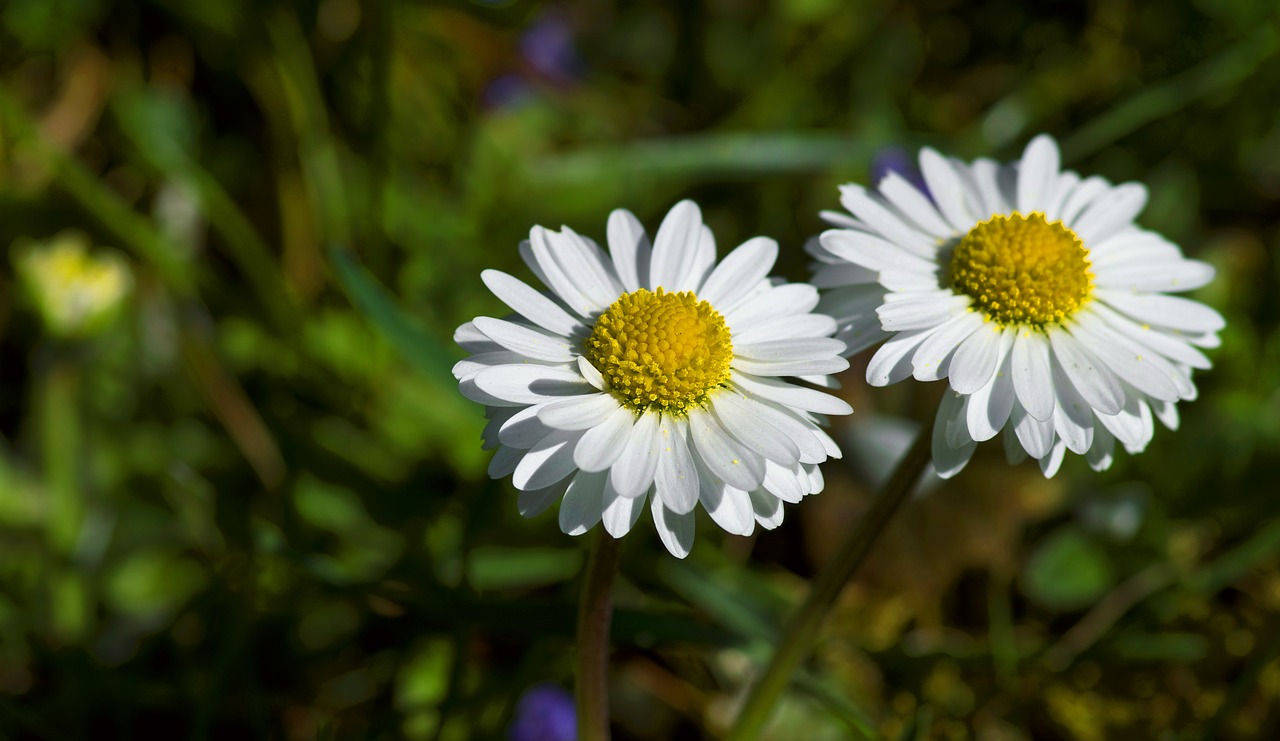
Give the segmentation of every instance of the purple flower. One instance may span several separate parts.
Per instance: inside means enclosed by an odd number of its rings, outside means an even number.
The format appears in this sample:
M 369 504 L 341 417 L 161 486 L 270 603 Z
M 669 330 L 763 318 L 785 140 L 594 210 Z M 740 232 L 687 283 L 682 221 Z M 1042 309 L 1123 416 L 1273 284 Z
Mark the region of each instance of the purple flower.
M 519 44 L 522 56 L 534 71 L 556 84 L 569 84 L 581 76 L 583 65 L 575 47 L 572 28 L 562 13 L 552 11 L 542 15 L 521 36 Z
M 534 94 L 527 82 L 516 74 L 505 74 L 491 80 L 482 92 L 481 103 L 486 110 L 497 110 L 516 106 L 532 98 Z
M 510 741 L 575 741 L 577 737 L 575 708 L 572 696 L 560 686 L 549 683 L 535 685 L 526 690 L 518 702 L 507 736 Z

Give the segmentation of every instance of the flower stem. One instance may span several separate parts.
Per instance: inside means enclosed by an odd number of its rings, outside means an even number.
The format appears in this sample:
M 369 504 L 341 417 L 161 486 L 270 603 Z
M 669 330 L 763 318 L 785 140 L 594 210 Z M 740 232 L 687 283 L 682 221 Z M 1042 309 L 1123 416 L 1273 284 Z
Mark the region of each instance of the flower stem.
M 581 596 L 577 627 L 578 637 L 578 673 L 576 689 L 576 704 L 579 741 L 606 741 L 610 738 L 607 681 L 609 640 L 612 611 L 612 584 L 614 579 L 619 549 L 619 541 L 610 536 L 603 527 L 599 527 L 589 554 Z
M 807 599 L 791 619 L 780 642 L 776 647 L 769 664 L 750 692 L 728 737 L 729 741 L 748 741 L 759 736 L 778 698 L 786 687 L 798 664 L 808 656 L 818 631 L 846 583 L 852 578 L 893 516 L 908 498 L 931 456 L 932 421 L 927 424 L 880 491 L 859 524 L 816 578 Z

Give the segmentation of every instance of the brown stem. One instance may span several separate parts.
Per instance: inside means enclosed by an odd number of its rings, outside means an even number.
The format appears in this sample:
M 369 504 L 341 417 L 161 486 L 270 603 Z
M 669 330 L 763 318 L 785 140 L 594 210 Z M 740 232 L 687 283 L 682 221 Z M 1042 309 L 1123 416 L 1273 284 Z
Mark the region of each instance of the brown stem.
M 578 637 L 578 673 L 576 691 L 576 704 L 579 741 L 607 741 L 610 737 L 608 703 L 608 662 L 610 627 L 612 612 L 612 584 L 614 579 L 620 543 L 607 533 L 603 527 L 599 527 L 589 554 L 582 591 L 577 627 Z

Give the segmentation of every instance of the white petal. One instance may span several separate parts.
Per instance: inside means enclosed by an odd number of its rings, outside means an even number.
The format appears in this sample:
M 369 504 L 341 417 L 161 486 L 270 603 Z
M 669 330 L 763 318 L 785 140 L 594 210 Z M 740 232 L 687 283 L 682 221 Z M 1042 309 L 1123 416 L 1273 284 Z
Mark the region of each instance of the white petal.
M 890 171 L 876 187 L 895 208 L 913 222 L 915 226 L 928 235 L 937 238 L 948 238 L 954 235 L 955 231 L 952 226 L 945 222 L 932 202 L 913 185 L 895 171 Z
M 1115 415 L 1096 415 L 1098 420 L 1113 436 L 1124 444 L 1127 450 L 1140 453 L 1150 439 L 1150 435 L 1143 420 L 1142 413 L 1142 404 L 1137 396 L 1127 398 L 1125 409 Z
M 494 295 L 527 320 L 552 332 L 566 337 L 585 330 L 585 326 L 552 300 L 518 279 L 501 271 L 489 269 L 481 273 L 482 280 Z
M 1046 219 L 1051 223 L 1061 220 L 1064 207 L 1067 199 L 1079 183 L 1081 178 L 1077 173 L 1069 171 L 1059 173 L 1053 186 L 1052 192 L 1047 203 L 1042 210 L 1045 214 Z
M 850 414 L 853 410 L 845 401 L 829 394 L 769 378 L 758 377 L 736 371 L 731 373 L 731 381 L 746 392 L 791 408 L 822 414 L 839 415 Z
M 1002 429 L 1009 418 L 1015 399 L 1015 395 L 1012 379 L 1011 353 L 1007 348 L 1003 353 L 1003 359 L 996 374 L 987 385 L 970 396 L 966 409 L 966 415 L 969 434 L 976 441 L 985 441 L 990 439 Z
M 589 297 L 554 256 L 552 246 L 552 233 L 540 226 L 534 226 L 530 233 L 531 267 L 536 264 L 539 276 L 543 281 L 570 309 L 581 317 L 588 318 L 608 307 L 608 302 L 602 304 Z
M 1157 233 L 1136 228 L 1114 234 L 1109 238 L 1098 243 L 1088 245 L 1088 257 L 1099 277 L 1105 272 L 1118 269 L 1137 268 L 1147 268 L 1155 265 L 1180 262 L 1184 259 L 1180 248 Z
M 827 375 L 843 371 L 849 367 L 848 361 L 841 356 L 830 356 L 812 359 L 771 361 L 753 359 L 735 356 L 730 367 L 742 372 L 762 376 L 778 377 L 783 376 Z
M 824 488 L 824 480 L 821 467 L 817 465 L 805 465 L 801 464 L 800 470 L 807 479 L 807 483 L 804 484 L 808 495 L 820 493 Z
M 529 407 L 486 407 L 485 415 L 488 420 L 482 432 L 483 450 L 494 450 L 500 443 L 498 437 L 500 428 L 516 414 Z
M 583 534 L 600 522 L 603 508 L 602 495 L 605 482 L 605 474 L 598 472 L 589 472 L 581 471 L 574 476 L 563 497 L 559 512 L 559 525 L 563 533 L 575 536 Z
M 749 493 L 755 519 L 766 530 L 776 529 L 784 520 L 784 509 L 780 499 L 761 490 L 757 490 Z
M 584 380 L 597 390 L 602 391 L 607 390 L 605 381 L 601 373 L 590 362 L 585 356 L 579 355 L 576 359 L 577 366 Z
M 799 503 L 806 494 L 805 486 L 801 479 L 802 468 L 798 465 L 792 468 L 787 468 L 771 461 L 767 461 L 765 474 L 762 484 L 763 488 L 781 500 L 790 503 Z
M 968 433 L 967 416 L 967 409 L 972 397 L 967 395 L 957 394 L 953 391 L 949 392 L 944 391 L 943 398 L 940 408 L 946 406 L 945 402 L 953 396 L 955 400 L 953 408 L 948 411 L 944 431 L 946 445 L 953 449 L 958 449 L 975 442 Z
M 931 255 L 936 247 L 936 240 L 903 221 L 889 208 L 860 186 L 851 184 L 840 186 L 841 203 L 860 220 L 891 243 L 902 249 L 921 256 Z
M 1181 297 L 1158 294 L 1139 294 L 1113 289 L 1097 288 L 1094 292 L 1098 298 L 1115 309 L 1133 318 L 1139 322 L 1194 333 L 1217 332 L 1225 327 L 1225 321 L 1217 311 L 1201 303 Z
M 821 463 L 827 456 L 823 443 L 815 434 L 818 429 L 812 422 L 804 421 L 794 413 L 763 399 L 755 398 L 743 389 L 738 390 L 747 398 L 743 401 L 752 409 L 753 413 L 759 416 L 794 443 L 799 451 L 799 461 L 806 463 Z
M 957 349 L 950 362 L 947 373 L 951 387 L 960 394 L 972 394 L 987 385 L 1004 359 L 1012 344 L 1014 335 L 1012 330 L 1002 330 L 994 325 L 984 325 L 970 335 Z
M 866 379 L 871 386 L 884 386 L 899 382 L 912 375 L 911 357 L 922 342 L 927 339 L 933 329 L 920 330 L 901 332 L 893 336 L 878 349 L 868 363 Z
M 1060 220 L 1069 227 L 1073 227 L 1078 217 L 1086 208 L 1111 190 L 1108 180 L 1097 176 L 1083 179 L 1067 197 L 1061 211 Z M 1086 242 L 1086 248 L 1091 246 Z
M 1147 198 L 1147 189 L 1139 183 L 1124 183 L 1114 188 L 1104 197 L 1096 200 L 1070 225 L 1086 246 L 1094 243 L 1098 243 L 1125 227 L 1130 226 L 1146 204 Z
M 848 346 L 844 356 L 851 357 L 889 338 L 891 335 L 880 328 L 878 318 L 873 317 L 853 322 L 842 326 L 836 337 Z
M 517 505 L 518 512 L 524 517 L 531 518 L 540 514 L 562 498 L 572 478 L 567 478 L 551 486 L 541 489 L 529 491 L 519 491 Z
M 700 230 L 700 238 L 691 258 L 689 266 L 685 273 L 684 278 L 678 285 L 678 291 L 697 291 L 716 264 L 716 249 L 714 236 L 710 228 L 703 224 Z
M 521 354 L 532 359 L 556 363 L 567 363 L 573 361 L 575 356 L 571 344 L 562 337 L 548 332 L 519 324 L 489 317 L 477 317 L 474 322 L 477 327 L 497 343 L 511 351 Z
M 1134 292 L 1179 292 L 1192 290 L 1206 285 L 1212 281 L 1215 275 L 1215 269 L 1207 263 L 1194 260 L 1181 260 L 1149 264 L 1138 262 L 1127 262 L 1106 270 L 1095 268 L 1096 279 L 1095 284 L 1099 287 Z
M 877 272 L 865 267 L 849 263 L 821 264 L 816 266 L 810 282 L 820 289 L 836 288 L 857 285 L 866 285 L 875 284 L 877 280 Z
M 1172 402 L 1165 402 L 1153 401 L 1152 405 L 1155 416 L 1169 429 L 1175 431 L 1179 428 L 1180 418 L 1176 403 Z
M 757 488 L 761 484 L 764 474 L 764 458 L 737 442 L 724 431 L 711 413 L 698 410 L 688 415 L 688 420 L 696 459 L 701 461 L 712 474 L 731 485 L 747 491 Z
M 880 321 L 875 311 L 883 304 L 886 293 L 883 287 L 877 285 L 853 287 L 835 290 L 824 293 L 816 310 L 821 313 L 815 315 L 811 314 L 801 316 L 812 316 L 829 315 L 841 323 L 865 317 L 876 330 L 880 329 Z M 773 320 L 766 320 L 775 325 L 786 319 L 797 319 L 801 317 L 783 317 Z M 751 330 L 753 332 L 764 323 L 753 326 Z
M 634 412 L 626 407 L 619 407 L 603 422 L 585 432 L 574 450 L 574 462 L 581 470 L 593 472 L 607 470 L 620 455 L 634 425 L 636 416 Z
M 1090 312 L 1080 312 L 1075 316 L 1076 322 L 1071 332 L 1076 338 L 1119 377 L 1142 392 L 1160 400 L 1175 401 L 1179 395 L 1177 386 L 1168 373 L 1170 365 L 1156 354 L 1134 349 L 1133 343 L 1127 341 Z
M 1039 460 L 1039 464 L 1045 478 L 1051 478 L 1057 473 L 1064 458 L 1067 447 L 1063 441 L 1059 440 L 1050 450 L 1049 454 Z
M 1014 389 L 1020 403 L 1032 417 L 1038 420 L 1049 420 L 1052 414 L 1054 403 L 1054 392 L 1049 365 L 1049 344 L 1042 333 L 1024 328 L 1016 336 L 1012 352 L 1012 373 Z M 1037 458 L 1042 456 L 1031 454 Z
M 702 222 L 700 208 L 693 202 L 685 199 L 674 206 L 664 219 L 655 237 L 650 270 L 649 287 L 655 290 L 659 287 L 675 290 L 692 270 L 701 237 Z
M 938 291 L 929 293 L 909 294 L 909 298 L 887 302 L 877 309 L 877 314 L 884 330 L 897 332 L 934 328 L 969 308 L 972 299 L 966 296 L 953 294 L 949 291 Z
M 659 460 L 655 474 L 656 495 L 674 512 L 681 514 L 691 511 L 698 501 L 699 480 L 697 470 L 688 447 L 688 426 L 686 420 L 663 414 L 659 429 L 661 447 Z
M 966 233 L 977 221 L 965 201 L 966 191 L 963 182 L 950 162 L 944 157 L 931 148 L 923 148 L 919 156 L 919 163 L 930 194 L 938 205 L 939 210 L 957 234 Z
M 1092 444 L 1094 411 L 1090 404 L 1084 399 L 1066 373 L 1060 358 L 1055 353 L 1051 358 L 1051 363 L 1057 400 L 1053 417 L 1055 431 L 1068 449 L 1077 454 L 1085 454 Z
M 758 321 L 782 316 L 808 313 L 816 306 L 819 300 L 818 291 L 812 285 L 801 283 L 791 283 L 771 288 L 766 292 L 759 296 L 741 303 L 732 309 L 722 310 L 727 325 L 734 331 L 743 330 Z
M 581 434 L 580 432 L 555 430 L 550 433 L 532 447 L 521 460 L 513 473 L 512 482 L 516 488 L 524 490 L 540 489 L 551 485 L 563 479 L 576 469 L 573 458 L 574 448 Z
M 827 456 L 834 459 L 842 459 L 842 454 L 838 446 L 832 438 L 822 429 L 818 427 L 814 427 L 809 430 L 821 443 Z M 802 468 L 806 465 L 802 463 Z
M 691 550 L 694 541 L 695 529 L 694 516 L 692 512 L 683 515 L 674 513 L 664 506 L 660 498 L 654 496 L 651 503 L 651 510 L 656 529 L 663 544 L 671 554 L 678 558 L 684 559 Z
M 1102 471 L 1108 469 L 1113 461 L 1114 445 L 1115 439 L 1106 427 L 1100 425 L 1095 427 L 1094 443 L 1086 455 L 1087 462 L 1094 471 Z
M 601 424 L 620 408 L 619 403 L 610 394 L 596 393 L 566 399 L 541 406 L 537 412 L 539 420 L 549 427 L 567 430 L 586 430 Z
M 750 535 L 754 529 L 755 519 L 749 495 L 745 491 L 723 484 L 716 487 L 702 487 L 700 500 L 716 524 L 730 534 L 742 536 Z
M 1048 454 L 1055 438 L 1052 417 L 1042 421 L 1033 417 L 1019 404 L 1015 404 L 1011 414 L 1011 421 L 1018 439 L 1030 457 L 1038 459 Z
M 774 240 L 762 237 L 757 237 L 747 241 L 728 254 L 711 273 L 704 284 L 697 292 L 698 298 L 707 301 L 713 306 L 728 306 L 740 299 L 745 292 L 768 276 L 777 258 L 778 246 Z
M 974 205 L 978 212 L 975 216 L 975 221 L 984 220 L 993 214 L 1006 213 L 1013 210 L 1012 205 L 1002 194 L 998 182 L 1000 165 L 992 159 L 978 158 L 968 168 L 981 203 Z M 972 223 L 964 229 L 972 228 Z M 964 165 L 957 165 L 958 170 Z
M 452 367 L 452 374 L 460 381 L 473 376 L 486 368 L 499 365 L 512 365 L 532 362 L 522 354 L 505 349 L 496 351 L 480 353 L 461 360 Z
M 711 408 L 722 427 L 743 445 L 755 451 L 767 459 L 789 466 L 799 463 L 799 450 L 795 443 L 769 422 L 758 410 L 760 405 L 730 391 L 723 391 L 712 396 Z
M 932 450 L 933 464 L 938 475 L 942 478 L 951 478 L 966 466 L 978 444 L 972 440 L 952 448 L 948 441 L 948 433 L 957 428 L 963 429 L 964 421 L 962 416 L 965 397 L 949 389 L 944 392 L 936 417 L 932 440 Z
M 602 492 L 602 522 L 607 532 L 614 538 L 620 538 L 626 535 L 632 529 L 644 507 L 645 501 L 643 497 L 624 497 L 611 485 L 611 481 L 606 477 Z M 605 474 L 596 473 L 597 476 Z
M 898 270 L 929 274 L 937 271 L 936 263 L 915 254 L 885 238 L 861 231 L 846 229 L 831 229 L 820 234 L 820 243 L 831 253 L 852 263 L 875 271 Z
M 832 210 L 820 210 L 819 215 L 824 221 L 833 226 L 841 228 L 848 228 L 867 229 L 866 225 L 846 213 Z
M 568 276 L 575 281 L 584 294 L 602 306 L 609 306 L 625 289 L 614 271 L 612 263 L 594 241 L 583 237 L 565 225 L 560 232 L 548 232 L 548 238 L 555 249 L 555 257 Z
M 495 452 L 488 466 L 487 473 L 491 479 L 500 479 L 512 474 L 527 451 L 515 449 L 505 446 L 500 446 Z
M 941 287 L 937 270 L 928 273 L 891 269 L 880 270 L 878 274 L 878 284 L 892 292 L 912 293 L 938 291 Z
M 927 338 L 912 356 L 913 376 L 919 381 L 934 381 L 946 377 L 951 355 L 956 351 L 960 344 L 984 324 L 983 317 L 978 312 L 963 312 L 950 319 Z
M 610 214 L 607 225 L 607 240 L 615 268 L 626 291 L 633 292 L 645 286 L 649 273 L 652 248 L 648 237 L 638 219 L 627 209 L 617 209 Z
M 554 430 L 540 421 L 537 416 L 542 405 L 533 405 L 522 409 L 510 416 L 500 427 L 498 433 L 498 438 L 501 444 L 514 448 L 526 450 L 531 448 Z
M 492 340 L 478 330 L 471 321 L 458 326 L 453 335 L 453 341 L 469 353 L 476 354 L 492 352 L 501 349 Z
M 1053 139 L 1046 135 L 1038 135 L 1028 144 L 1021 159 L 1018 170 L 1017 195 L 1017 210 L 1024 214 L 1039 211 L 1043 212 L 1053 193 L 1061 163 L 1058 148 Z
M 591 391 L 591 387 L 575 372 L 537 365 L 506 365 L 490 367 L 476 374 L 473 380 L 480 390 L 496 398 L 519 404 L 534 404 L 559 400 L 563 397 L 580 395 Z
M 653 412 L 641 413 L 631 429 L 621 453 L 610 469 L 610 482 L 622 496 L 636 497 L 645 493 L 653 483 L 654 474 L 658 464 L 661 442 L 658 430 L 660 415 Z
M 752 343 L 734 343 L 733 351 L 736 355 L 757 360 L 778 361 L 821 360 L 839 356 L 845 349 L 844 342 L 831 338 L 793 338 L 770 340 Z
M 1054 355 L 1061 364 L 1069 381 L 1088 404 L 1103 414 L 1116 414 L 1124 405 L 1124 391 L 1119 378 L 1090 352 L 1067 330 L 1054 329 L 1048 333 Z
M 740 344 L 744 346 L 755 343 L 786 339 L 830 337 L 837 329 L 836 321 L 832 317 L 821 314 L 805 314 L 797 316 L 780 317 L 773 320 L 767 320 L 754 325 L 748 330 L 732 336 L 735 352 Z

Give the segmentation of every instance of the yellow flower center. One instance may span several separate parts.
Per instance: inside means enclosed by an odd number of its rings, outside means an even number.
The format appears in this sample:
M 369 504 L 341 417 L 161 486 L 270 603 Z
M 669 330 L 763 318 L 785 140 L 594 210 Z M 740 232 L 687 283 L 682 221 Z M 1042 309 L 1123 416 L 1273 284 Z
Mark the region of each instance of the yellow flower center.
M 1029 214 L 996 215 L 972 228 L 956 246 L 947 271 L 946 281 L 952 289 L 971 297 L 975 308 L 984 312 L 988 319 L 1002 326 L 1030 325 L 1039 328 L 1063 321 L 1087 302 L 1091 295 L 1094 278 L 1086 249 L 1078 236 L 1060 221 L 1048 222 L 1042 212 Z
M 643 289 L 622 295 L 600 316 L 585 344 L 585 356 L 607 381 L 612 394 L 628 407 L 639 412 L 652 410 L 683 414 L 691 408 L 705 404 L 709 392 L 727 382 L 733 355 L 730 334 L 723 317 L 706 301 L 699 301 L 692 292 L 669 293 L 658 287 L 656 293 Z

